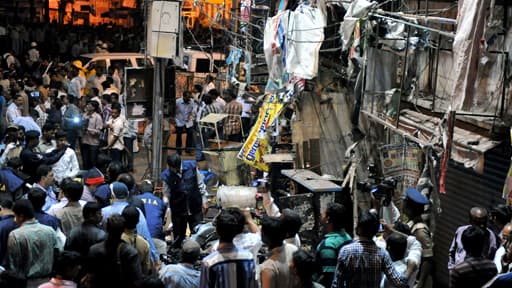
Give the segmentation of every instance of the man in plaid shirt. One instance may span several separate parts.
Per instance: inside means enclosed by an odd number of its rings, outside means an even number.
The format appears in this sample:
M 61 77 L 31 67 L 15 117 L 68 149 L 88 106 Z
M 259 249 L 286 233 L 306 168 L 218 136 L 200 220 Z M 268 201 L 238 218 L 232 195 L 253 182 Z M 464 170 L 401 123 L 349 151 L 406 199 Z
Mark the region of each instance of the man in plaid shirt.
M 224 119 L 224 135 L 227 140 L 231 141 L 240 142 L 242 141 L 241 124 L 241 117 L 243 105 L 235 100 L 236 96 L 232 89 L 228 89 L 224 91 L 224 99 L 227 103 L 225 107 L 225 113 L 231 115 Z
M 388 253 L 383 249 L 378 247 L 372 239 L 378 231 L 379 227 L 379 221 L 377 215 L 368 211 L 362 211 L 359 216 L 358 220 L 357 231 L 359 238 L 352 243 L 342 247 L 339 253 L 337 266 L 331 288 L 339 288 L 337 287 L 350 288 L 362 287 L 369 288 L 379 288 L 382 277 L 383 272 L 390 283 L 396 287 L 407 287 L 407 279 L 410 275 L 402 275 L 396 270 Z

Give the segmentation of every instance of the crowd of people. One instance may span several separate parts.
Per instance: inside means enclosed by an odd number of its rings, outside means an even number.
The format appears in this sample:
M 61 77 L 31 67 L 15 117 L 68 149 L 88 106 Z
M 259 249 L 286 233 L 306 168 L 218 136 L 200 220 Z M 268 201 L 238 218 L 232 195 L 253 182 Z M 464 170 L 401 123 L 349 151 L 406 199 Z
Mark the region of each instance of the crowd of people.
M 211 76 L 176 100 L 175 130 L 177 154 L 167 155 L 167 168 L 161 173 L 162 187 L 160 192 L 150 180 L 136 183 L 133 173 L 133 142 L 137 143 L 138 132 L 133 121 L 127 120 L 122 98 L 122 67 L 96 67 L 93 73 L 84 70 L 78 53 L 94 50 L 101 53 L 110 48 L 92 32 L 59 34 L 59 40 L 69 38 L 66 45 L 62 44 L 54 56 L 49 51 L 50 44 L 39 34 L 52 35 L 61 28 L 43 26 L 31 28 L 41 31 L 28 34 L 28 42 L 14 38 L 18 29 L 10 28 L 1 63 L 0 84 L 0 287 L 168 287 L 316 287 L 433 287 L 434 263 L 433 236 L 424 217 L 425 207 L 430 201 L 414 188 L 407 189 L 402 218 L 392 204 L 387 218 L 373 210 L 360 210 L 354 235 L 346 220 L 352 217 L 341 203 L 327 203 L 321 212 L 322 236 L 313 246 L 304 245 L 302 215 L 291 209 L 280 209 L 274 202 L 271 191 L 261 190 L 266 214 L 257 223 L 249 210 L 224 206 L 212 221 L 218 240 L 209 248 L 189 236 L 203 222 L 208 208 L 208 168 L 201 152 L 212 137 L 241 143 L 254 120 L 253 99 L 231 88 L 218 90 Z M 474 207 L 470 212 L 470 223 L 457 229 L 449 253 L 450 287 L 511 287 L 512 237 L 511 210 L 506 206 L 498 206 L 489 213 L 484 208 Z M 199 125 L 199 121 L 211 113 L 228 114 L 217 126 Z M 170 251 L 180 251 L 178 263 L 164 262 Z M 120 33 L 112 33 L 108 42 L 127 41 Z M 196 155 L 196 161 L 181 159 L 182 152 Z M 181 135 L 187 134 L 184 148 Z M 78 48 L 73 44 L 73 39 L 81 43 Z M 407 223 L 400 222 L 400 218 L 408 219 Z

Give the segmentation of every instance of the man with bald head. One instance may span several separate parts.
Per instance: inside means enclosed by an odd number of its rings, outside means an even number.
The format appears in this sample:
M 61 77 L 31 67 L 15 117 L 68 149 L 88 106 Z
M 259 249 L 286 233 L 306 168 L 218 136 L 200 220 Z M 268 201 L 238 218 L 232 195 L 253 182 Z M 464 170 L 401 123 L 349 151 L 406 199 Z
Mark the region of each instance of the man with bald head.
M 501 242 L 501 246 L 496 252 L 494 259 L 498 272 L 498 273 L 502 273 L 503 271 L 502 266 L 502 262 L 503 256 L 507 253 L 507 249 L 506 247 L 511 243 L 506 243 L 511 240 L 509 240 L 512 233 L 512 223 L 507 223 L 503 228 L 501 232 L 502 232 Z
M 477 226 L 485 230 L 486 238 L 482 252 L 484 258 L 493 260 L 496 253 L 497 248 L 500 244 L 492 230 L 487 227 L 488 218 L 488 214 L 486 209 L 481 207 L 474 207 L 470 209 L 469 218 L 470 225 L 460 226 L 456 231 L 449 250 L 449 256 L 448 269 L 450 270 L 456 265 L 464 261 L 466 257 L 466 252 L 463 247 L 461 237 L 464 231 L 468 228 L 472 226 Z

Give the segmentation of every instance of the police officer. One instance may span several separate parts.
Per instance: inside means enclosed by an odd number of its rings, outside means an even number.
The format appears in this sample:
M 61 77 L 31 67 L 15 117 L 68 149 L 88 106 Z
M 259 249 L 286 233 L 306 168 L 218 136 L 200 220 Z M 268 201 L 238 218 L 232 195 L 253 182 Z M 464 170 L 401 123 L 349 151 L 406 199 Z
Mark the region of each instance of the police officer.
M 426 205 L 430 203 L 428 199 L 415 188 L 410 187 L 406 191 L 406 198 L 404 204 L 404 212 L 409 220 L 408 224 L 411 230 L 412 235 L 422 244 L 422 261 L 419 273 L 417 288 L 432 287 L 432 282 L 433 252 L 433 245 L 432 236 L 428 226 L 423 220 L 422 217 Z

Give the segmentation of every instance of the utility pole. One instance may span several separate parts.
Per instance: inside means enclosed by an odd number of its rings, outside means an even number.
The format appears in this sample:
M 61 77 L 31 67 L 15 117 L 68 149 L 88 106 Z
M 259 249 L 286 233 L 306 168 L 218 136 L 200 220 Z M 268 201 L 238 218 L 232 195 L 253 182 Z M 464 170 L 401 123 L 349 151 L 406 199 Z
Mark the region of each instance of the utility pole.
M 162 161 L 162 124 L 164 115 L 163 114 L 163 98 L 165 87 L 165 74 L 168 59 L 155 57 L 154 60 L 155 64 L 154 71 L 154 78 L 153 89 L 154 93 L 153 97 L 152 133 L 152 177 L 156 184 L 160 181 L 160 173 L 162 169 L 161 165 Z
M 152 1 L 150 16 L 147 19 L 151 21 L 148 26 L 147 37 L 147 50 L 154 59 L 154 72 L 152 113 L 152 142 L 151 175 L 156 184 L 160 182 L 160 173 L 162 169 L 162 139 L 163 141 L 162 125 L 164 116 L 163 107 L 163 100 L 165 93 L 166 81 L 165 77 L 168 60 L 176 58 L 178 47 L 178 41 L 181 28 L 181 6 L 179 1 Z

